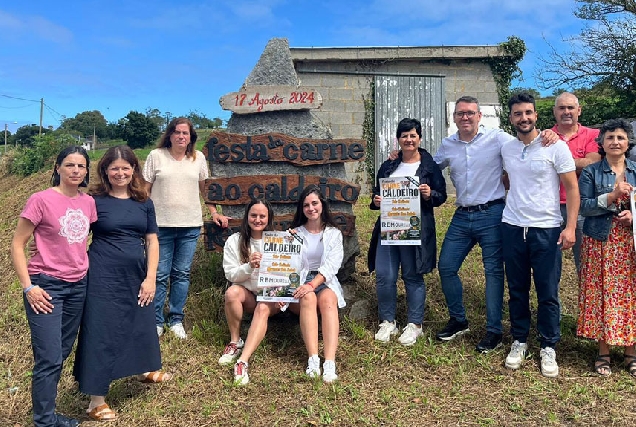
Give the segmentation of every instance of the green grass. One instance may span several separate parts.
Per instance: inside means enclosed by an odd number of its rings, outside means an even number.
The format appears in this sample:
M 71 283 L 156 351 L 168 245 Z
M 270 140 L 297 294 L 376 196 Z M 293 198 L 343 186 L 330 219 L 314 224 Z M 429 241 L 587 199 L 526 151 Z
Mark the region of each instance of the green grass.
M 304 377 L 306 356 L 296 317 L 288 314 L 270 319 L 267 335 L 250 362 L 250 384 L 243 388 L 232 385 L 232 368 L 219 366 L 217 361 L 229 336 L 223 313 L 224 280 L 220 255 L 204 251 L 201 244 L 195 256 L 190 293 L 186 311 L 186 325 L 191 337 L 184 342 L 167 335 L 161 339 L 163 367 L 176 375 L 174 381 L 154 386 L 140 384 L 130 377 L 113 382 L 107 400 L 120 417 L 112 426 L 213 426 L 221 425 L 314 426 L 379 426 L 448 425 L 477 426 L 630 425 L 636 414 L 636 385 L 622 365 L 620 351 L 612 351 L 612 377 L 600 378 L 591 373 L 590 364 L 597 350 L 595 343 L 575 337 L 577 287 L 570 253 L 566 253 L 561 296 L 564 305 L 563 338 L 557 352 L 561 373 L 557 379 L 542 378 L 538 365 L 538 345 L 533 334 L 529 340 L 532 355 L 519 371 L 509 371 L 502 365 L 511 340 L 506 334 L 504 347 L 487 355 L 476 354 L 473 348 L 485 332 L 484 281 L 479 248 L 470 253 L 460 273 L 465 286 L 465 303 L 472 332 L 459 340 L 443 344 L 434 339 L 435 332 L 447 322 L 447 312 L 437 273 L 426 275 L 427 299 L 423 338 L 408 349 L 394 341 L 383 346 L 372 339 L 377 325 L 374 277 L 366 272 L 365 257 L 377 211 L 368 211 L 369 198 L 362 197 L 354 209 L 362 254 L 357 260 L 357 272 L 345 285 L 360 299 L 369 300 L 371 316 L 356 322 L 343 315 L 337 363 L 340 382 L 330 385 Z M 0 287 L 0 426 L 30 426 L 30 374 L 32 366 L 30 340 L 19 288 L 5 251 L 0 254 L 2 273 Z M 29 194 L 46 186 L 50 171 L 26 178 L 0 177 L 0 240 L 7 249 L 15 220 Z M 59 385 L 58 410 L 85 420 L 84 412 L 89 399 L 78 392 L 71 376 L 72 356 L 67 362 Z M 451 201 L 435 211 L 439 246 L 454 210 Z M 398 289 L 398 321 L 404 325 L 406 308 L 404 288 L 400 281 Z M 243 322 L 242 337 L 246 334 L 249 318 Z

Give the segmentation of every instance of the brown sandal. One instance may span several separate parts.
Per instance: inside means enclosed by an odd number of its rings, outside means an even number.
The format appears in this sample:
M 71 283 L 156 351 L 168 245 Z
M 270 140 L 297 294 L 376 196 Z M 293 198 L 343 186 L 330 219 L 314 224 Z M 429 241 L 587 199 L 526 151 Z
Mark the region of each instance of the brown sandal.
M 158 371 L 153 371 L 140 375 L 139 379 L 143 383 L 159 383 L 168 381 L 172 378 L 172 374 L 166 372 Z
M 107 403 L 94 407 L 91 411 L 87 410 L 88 416 L 92 419 L 98 421 L 115 421 L 117 418 L 117 414 L 111 409 Z

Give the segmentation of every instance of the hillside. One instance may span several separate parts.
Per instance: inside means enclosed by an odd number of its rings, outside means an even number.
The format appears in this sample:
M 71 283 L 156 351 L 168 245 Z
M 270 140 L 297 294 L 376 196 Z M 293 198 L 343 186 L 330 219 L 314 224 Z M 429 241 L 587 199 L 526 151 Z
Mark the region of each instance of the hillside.
M 173 381 L 155 386 L 141 384 L 130 378 L 114 382 L 107 400 L 120 417 L 108 426 L 209 426 L 226 425 L 339 426 L 484 425 L 519 426 L 552 425 L 623 425 L 636 416 L 636 384 L 624 370 L 620 353 L 612 353 L 613 376 L 602 379 L 591 373 L 590 365 L 596 351 L 594 344 L 574 337 L 577 285 L 574 279 L 571 255 L 566 255 L 562 297 L 564 303 L 563 338 L 557 352 L 561 373 L 557 379 L 550 380 L 541 376 L 538 366 L 538 345 L 533 335 L 530 340 L 532 356 L 518 372 L 511 372 L 502 366 L 510 344 L 509 334 L 504 335 L 505 346 L 487 355 L 476 354 L 473 349 L 484 333 L 483 274 L 478 249 L 470 255 L 461 273 L 466 287 L 465 301 L 472 332 L 463 339 L 446 344 L 435 342 L 434 333 L 446 323 L 447 315 L 436 272 L 426 276 L 428 294 L 423 338 L 414 347 L 404 348 L 395 341 L 388 345 L 376 344 L 372 338 L 376 327 L 374 278 L 366 273 L 365 259 L 375 214 L 367 210 L 367 199 L 360 201 L 355 209 L 362 253 L 357 263 L 358 270 L 351 283 L 358 297 L 369 299 L 372 314 L 365 322 L 356 323 L 346 318 L 341 319 L 341 337 L 337 360 L 340 381 L 330 386 L 303 376 L 306 360 L 297 320 L 290 315 L 272 319 L 266 339 L 255 354 L 250 365 L 250 384 L 243 388 L 233 386 L 231 368 L 218 366 L 217 361 L 228 338 L 222 307 L 222 287 L 224 282 L 218 255 L 206 253 L 200 248 L 196 255 L 186 316 L 186 326 L 191 332 L 188 340 L 180 341 L 168 335 L 161 339 L 164 368 L 176 375 Z M 30 373 L 32 358 L 21 293 L 10 264 L 8 248 L 17 217 L 28 196 L 33 192 L 47 187 L 50 170 L 24 179 L 8 176 L 0 177 L 0 211 L 3 251 L 0 258 L 0 426 L 30 426 Z M 59 390 L 58 406 L 61 412 L 81 418 L 86 426 L 98 426 L 83 414 L 89 399 L 77 391 L 71 376 L 72 356 L 65 367 Z M 454 209 L 450 202 L 436 211 L 439 243 Z M 398 302 L 398 323 L 405 324 L 404 288 L 400 286 Z M 243 338 L 248 325 L 244 321 Z

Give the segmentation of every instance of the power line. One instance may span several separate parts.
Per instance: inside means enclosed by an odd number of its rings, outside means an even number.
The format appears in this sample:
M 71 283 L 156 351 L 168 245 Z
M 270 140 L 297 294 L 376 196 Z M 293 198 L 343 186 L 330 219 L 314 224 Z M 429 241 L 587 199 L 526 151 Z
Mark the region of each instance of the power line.
M 37 103 L 41 101 L 37 100 L 34 100 L 17 97 L 12 96 L 3 94 L 0 94 L 0 96 L 11 99 L 21 100 L 24 101 L 35 102 Z

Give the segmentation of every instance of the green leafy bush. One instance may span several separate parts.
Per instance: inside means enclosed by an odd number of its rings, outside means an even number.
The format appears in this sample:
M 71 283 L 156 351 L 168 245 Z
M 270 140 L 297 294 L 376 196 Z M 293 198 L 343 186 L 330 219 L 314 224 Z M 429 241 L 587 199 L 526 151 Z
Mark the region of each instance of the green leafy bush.
M 28 147 L 18 148 L 17 152 L 9 168 L 12 174 L 27 176 L 39 171 L 46 167 L 51 167 L 54 162 L 57 155 L 64 147 L 71 145 L 76 145 L 77 141 L 69 135 L 63 134 L 59 135 L 44 135 L 35 137 L 35 141 L 32 146 Z

